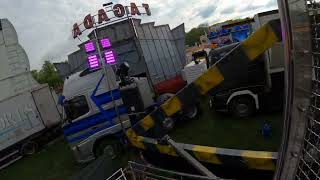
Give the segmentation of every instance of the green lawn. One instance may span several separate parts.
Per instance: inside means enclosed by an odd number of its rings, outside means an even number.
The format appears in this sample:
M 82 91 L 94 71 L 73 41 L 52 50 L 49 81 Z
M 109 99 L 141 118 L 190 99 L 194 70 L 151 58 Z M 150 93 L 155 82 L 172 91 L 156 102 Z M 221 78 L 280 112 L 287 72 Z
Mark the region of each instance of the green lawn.
M 205 100 L 201 106 L 202 110 L 202 115 L 197 119 L 187 122 L 179 122 L 170 134 L 170 135 L 175 141 L 183 143 L 210 146 L 224 148 L 265 151 L 277 151 L 280 145 L 281 140 L 282 122 L 282 117 L 281 113 L 258 113 L 253 117 L 241 119 L 237 119 L 226 114 L 217 113 L 209 109 Z M 262 126 L 265 121 L 270 122 L 272 130 L 270 139 L 265 139 L 260 132 Z
M 119 157 L 113 160 L 106 158 L 101 158 L 86 165 L 81 165 L 76 163 L 71 150 L 66 142 L 62 138 L 53 144 L 45 148 L 38 153 L 32 156 L 24 158 L 18 161 L 4 169 L 0 170 L 0 180 L 19 180 L 23 179 L 28 180 L 82 180 L 101 179 L 105 179 L 121 167 L 125 168 L 129 160 L 138 161 L 139 163 L 139 158 L 135 150 L 128 150 L 123 154 Z
M 237 119 L 225 114 L 220 114 L 208 109 L 205 100 L 202 105 L 202 114 L 199 119 L 186 122 L 177 122 L 175 129 L 169 134 L 173 139 L 178 142 L 224 148 L 271 151 L 277 151 L 281 140 L 281 132 L 282 118 L 281 113 L 277 113 L 263 114 L 259 113 L 253 117 L 242 119 Z M 0 171 L 0 180 L 19 180 L 23 179 L 34 180 L 64 180 L 71 179 L 77 180 L 98 179 L 95 177 L 106 177 L 119 168 L 126 166 L 128 160 L 138 160 L 137 153 L 129 149 L 124 155 L 115 160 L 100 159 L 91 163 L 86 167 L 78 165 L 75 161 L 72 153 L 66 142 L 62 138 L 55 143 L 32 156 L 24 158 L 4 169 Z M 272 131 L 270 139 L 264 139 L 260 132 L 260 130 L 264 121 L 268 121 L 271 125 Z
M 77 165 L 73 157 L 73 155 L 70 149 L 63 139 L 61 139 L 52 145 L 42 150 L 38 153 L 32 156 L 23 158 L 15 163 L 4 169 L 0 171 L 0 180 L 19 180 L 23 179 L 34 180 L 63 180 L 67 179 L 75 172 L 82 168 L 78 165 Z

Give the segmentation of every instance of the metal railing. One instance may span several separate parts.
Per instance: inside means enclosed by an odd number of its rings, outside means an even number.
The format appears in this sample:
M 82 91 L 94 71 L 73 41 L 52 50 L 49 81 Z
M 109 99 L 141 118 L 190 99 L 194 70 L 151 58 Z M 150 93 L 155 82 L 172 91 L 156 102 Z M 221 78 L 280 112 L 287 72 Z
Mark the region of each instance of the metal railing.
M 114 173 L 108 178 L 105 180 L 127 180 L 126 175 L 123 169 L 121 168 Z
M 312 59 L 313 63 L 312 68 L 313 73 L 312 82 L 312 87 L 310 95 L 311 99 L 309 108 L 305 110 L 306 119 L 307 121 L 304 140 L 299 161 L 295 175 L 297 180 L 301 180 L 308 179 L 306 180 L 320 179 L 320 115 L 320 68 L 319 70 L 320 64 L 320 13 L 319 9 L 320 5 L 320 0 L 305 0 L 307 7 L 307 12 L 309 13 L 312 35 Z
M 169 170 L 159 168 L 151 166 L 151 165 L 140 164 L 135 162 L 129 161 L 128 164 L 127 168 L 123 169 L 122 168 L 117 171 L 113 174 L 107 179 L 105 180 L 125 180 L 129 179 L 136 180 L 212 180 L 212 178 L 204 176 L 192 174 L 185 173 Z
M 162 180 L 181 180 L 185 179 L 192 180 L 206 180 L 213 179 L 205 176 L 191 174 L 185 173 L 169 170 L 153 167 L 154 166 L 143 165 L 135 162 L 129 161 L 128 165 L 128 169 L 131 173 L 132 175 L 132 179 L 137 180 L 153 179 Z

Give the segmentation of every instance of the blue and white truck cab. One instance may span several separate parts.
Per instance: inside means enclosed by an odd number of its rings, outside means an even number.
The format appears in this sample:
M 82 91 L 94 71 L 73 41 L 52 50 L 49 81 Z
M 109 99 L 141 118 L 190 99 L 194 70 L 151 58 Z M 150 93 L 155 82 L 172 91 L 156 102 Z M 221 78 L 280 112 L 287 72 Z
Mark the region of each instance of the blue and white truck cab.
M 70 144 L 71 148 L 75 155 L 77 162 L 83 163 L 91 160 L 98 156 L 97 148 L 102 144 L 105 144 L 105 140 L 109 141 L 117 139 L 117 134 L 121 133 L 122 127 L 120 121 L 121 121 L 124 128 L 130 127 L 130 121 L 128 116 L 127 109 L 124 105 L 120 95 L 120 91 L 113 72 L 107 73 L 108 81 L 107 81 L 102 69 L 93 71 L 85 70 L 74 74 L 67 78 L 64 83 L 63 95 L 64 117 L 63 130 L 66 141 Z M 111 143 L 110 149 L 114 150 Z
M 120 79 L 118 82 L 112 67 L 107 65 L 105 72 L 103 69 L 91 70 L 87 69 L 81 72 L 76 73 L 68 77 L 64 82 L 63 95 L 64 118 L 63 129 L 64 135 L 71 148 L 75 155 L 76 159 L 79 163 L 84 163 L 94 159 L 102 155 L 107 155 L 111 158 L 118 155 L 121 150 L 121 142 L 125 143 L 123 131 L 136 122 L 155 106 L 154 97 L 154 93 L 148 81 L 147 77 L 132 77 L 128 76 L 129 66 L 126 62 L 119 66 L 117 73 Z

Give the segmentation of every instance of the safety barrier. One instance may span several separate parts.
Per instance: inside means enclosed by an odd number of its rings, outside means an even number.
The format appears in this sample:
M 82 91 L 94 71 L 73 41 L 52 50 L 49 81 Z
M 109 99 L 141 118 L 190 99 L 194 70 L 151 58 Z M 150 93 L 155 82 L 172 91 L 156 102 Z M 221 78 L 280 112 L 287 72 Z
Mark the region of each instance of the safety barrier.
M 225 83 L 230 83 L 237 84 L 248 80 L 248 63 L 255 60 L 266 50 L 276 43 L 282 40 L 280 20 L 273 20 L 261 28 L 220 60 L 216 64 L 210 68 L 192 83 L 181 90 L 175 96 L 168 100 L 158 108 L 144 118 L 126 132 L 128 138 L 132 145 L 138 148 L 148 150 L 155 151 L 168 155 L 177 156 L 176 152 L 171 146 L 162 144 L 153 138 L 161 139 L 166 132 L 162 125 L 164 120 L 191 105 L 195 104 L 197 99 L 201 96 L 215 91 Z M 240 162 L 244 162 L 249 169 L 270 170 L 274 170 L 277 157 L 277 153 L 271 152 L 236 150 L 211 147 L 181 144 L 185 149 L 193 154 L 199 161 L 216 164 L 223 164 L 231 158 Z

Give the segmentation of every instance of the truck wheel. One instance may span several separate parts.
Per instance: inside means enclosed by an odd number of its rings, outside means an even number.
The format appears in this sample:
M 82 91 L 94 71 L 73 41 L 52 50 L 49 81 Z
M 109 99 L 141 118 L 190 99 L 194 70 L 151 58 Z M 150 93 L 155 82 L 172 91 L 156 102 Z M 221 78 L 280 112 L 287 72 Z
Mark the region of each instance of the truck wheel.
M 209 109 L 212 109 L 210 110 L 214 109 L 214 102 L 212 97 L 210 97 L 208 103 Z
M 165 118 L 165 119 L 162 123 L 163 127 L 167 130 L 170 130 L 174 128 L 175 123 L 173 119 L 169 117 Z
M 255 111 L 255 105 L 254 101 L 251 97 L 245 96 L 241 96 L 239 97 L 235 97 L 230 103 L 229 108 L 229 112 L 233 114 L 236 117 L 242 118 L 244 117 L 248 117 L 252 115 Z
M 26 156 L 31 155 L 35 153 L 36 153 L 37 149 L 38 149 L 38 145 L 37 143 L 33 141 L 28 141 L 30 142 L 27 142 L 23 144 L 22 143 L 21 149 L 20 151 L 21 155 Z
M 119 140 L 116 139 L 106 138 L 97 142 L 96 144 L 94 153 L 96 158 L 101 157 L 103 156 L 108 158 L 113 159 L 117 158 L 121 153 L 123 149 L 122 145 Z
M 184 108 L 182 112 L 183 114 L 184 119 L 188 120 L 192 120 L 197 118 L 200 113 L 199 107 L 196 105 L 192 106 L 190 106 L 186 108 Z
M 171 93 L 164 93 L 166 94 L 161 94 L 157 99 L 157 104 L 161 105 L 162 104 L 169 99 L 175 95 Z

